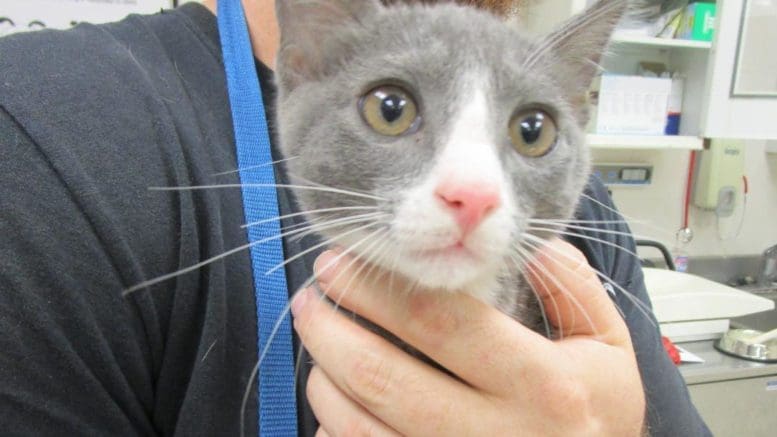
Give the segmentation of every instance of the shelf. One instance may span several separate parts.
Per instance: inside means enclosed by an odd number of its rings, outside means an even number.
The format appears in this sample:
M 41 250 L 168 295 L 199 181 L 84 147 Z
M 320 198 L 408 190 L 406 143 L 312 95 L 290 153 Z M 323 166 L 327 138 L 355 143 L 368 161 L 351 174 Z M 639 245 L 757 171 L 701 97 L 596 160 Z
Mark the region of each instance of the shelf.
M 608 135 L 588 134 L 587 141 L 590 147 L 601 149 L 660 149 L 683 150 L 703 150 L 703 138 L 692 136 L 657 136 L 621 135 Z
M 625 35 L 620 35 L 616 34 L 613 38 L 612 42 L 616 44 L 644 45 L 664 48 L 710 49 L 712 45 L 712 43 L 708 41 L 701 41 L 678 39 L 663 38 L 639 36 Z

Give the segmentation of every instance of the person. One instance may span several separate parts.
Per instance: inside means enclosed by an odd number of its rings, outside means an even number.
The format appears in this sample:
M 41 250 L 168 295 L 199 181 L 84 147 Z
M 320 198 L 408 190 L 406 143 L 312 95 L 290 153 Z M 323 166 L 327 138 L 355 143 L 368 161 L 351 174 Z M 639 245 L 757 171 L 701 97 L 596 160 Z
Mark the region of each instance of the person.
M 22 34 L 0 39 L 0 137 L 4 154 L 0 164 L 1 231 L 0 312 L 0 420 L 5 435 L 232 435 L 257 432 L 255 392 L 244 411 L 240 403 L 257 357 L 256 318 L 250 257 L 245 250 L 175 278 L 126 295 L 127 287 L 195 264 L 246 243 L 240 190 L 155 191 L 148 188 L 238 184 L 233 134 L 215 16 L 215 0 L 147 16 L 133 16 L 112 25 L 81 25 L 69 31 Z M 603 243 L 572 237 L 570 243 L 554 242 L 555 249 L 569 255 L 564 269 L 541 254 L 537 259 L 571 289 L 600 330 L 594 334 L 585 323 L 569 327 L 564 341 L 544 339 L 487 306 L 462 295 L 439 296 L 432 311 L 423 293 L 388 299 L 384 282 L 354 281 L 362 286 L 345 296 L 341 303 L 415 343 L 459 378 L 416 361 L 332 310 L 310 290 L 293 301 L 295 329 L 317 365 L 302 357 L 298 386 L 300 435 L 578 434 L 615 435 L 706 435 L 710 433 L 692 405 L 682 380 L 663 350 L 654 319 L 618 292 L 611 300 L 588 264 L 607 274 L 648 305 L 639 263 L 629 255 Z M 265 101 L 273 102 L 272 70 L 279 41 L 272 0 L 243 0 Z M 580 208 L 579 218 L 607 221 L 617 217 L 602 183 L 592 178 Z M 333 253 L 312 254 L 286 266 L 289 290 L 297 290 Z M 360 277 L 343 262 L 322 278 L 322 289 L 337 299 L 345 281 Z M 280 188 L 277 193 L 282 216 L 295 212 L 292 194 Z M 287 258 L 313 244 L 307 239 L 283 242 Z M 632 238 L 607 233 L 607 241 L 633 249 Z M 570 321 L 578 310 L 560 301 L 560 314 Z M 508 2 L 470 1 L 501 12 Z M 281 164 L 275 173 L 278 183 L 289 182 Z M 287 217 L 282 226 L 300 225 L 300 217 Z M 624 224 L 602 224 L 608 229 L 628 232 Z M 564 273 L 570 267 L 587 279 Z M 267 104 L 268 120 L 275 110 Z

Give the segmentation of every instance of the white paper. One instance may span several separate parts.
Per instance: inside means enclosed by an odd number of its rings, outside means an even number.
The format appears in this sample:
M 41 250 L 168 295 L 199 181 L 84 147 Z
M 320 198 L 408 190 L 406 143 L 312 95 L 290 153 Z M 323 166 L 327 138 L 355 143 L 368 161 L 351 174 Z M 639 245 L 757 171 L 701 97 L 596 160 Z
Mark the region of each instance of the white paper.
M 704 363 L 705 360 L 681 347 L 675 345 L 680 354 L 681 362 L 684 363 Z

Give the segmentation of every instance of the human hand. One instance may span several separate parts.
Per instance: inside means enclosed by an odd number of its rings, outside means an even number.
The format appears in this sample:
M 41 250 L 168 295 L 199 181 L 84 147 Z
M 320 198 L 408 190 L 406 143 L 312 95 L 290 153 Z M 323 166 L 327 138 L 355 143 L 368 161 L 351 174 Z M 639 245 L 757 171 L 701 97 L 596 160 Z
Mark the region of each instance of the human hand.
M 536 256 L 534 271 L 544 274 L 529 276 L 546 307 L 550 324 L 564 331 L 564 339 L 552 341 L 532 331 L 492 307 L 468 295 L 418 291 L 411 293 L 389 292 L 386 276 L 364 275 L 356 262 L 345 256 L 335 265 L 330 264 L 338 255 L 330 251 L 321 255 L 316 264 L 320 288 L 334 301 L 390 331 L 453 373 L 455 378 L 407 354 L 388 341 L 362 327 L 311 290 L 302 293 L 293 301 L 294 326 L 317 365 L 312 370 L 307 387 L 308 399 L 320 423 L 319 436 L 363 435 L 588 435 L 639 436 L 642 430 L 645 410 L 644 393 L 628 330 L 582 253 L 558 239 Z

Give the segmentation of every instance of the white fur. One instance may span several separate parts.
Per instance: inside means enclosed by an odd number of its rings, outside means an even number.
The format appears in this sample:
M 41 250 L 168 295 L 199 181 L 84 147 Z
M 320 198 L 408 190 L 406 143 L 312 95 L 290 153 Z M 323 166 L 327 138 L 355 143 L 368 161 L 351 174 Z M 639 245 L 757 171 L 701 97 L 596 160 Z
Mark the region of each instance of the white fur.
M 505 176 L 498 154 L 494 133 L 489 131 L 489 107 L 486 96 L 481 87 L 473 85 L 461 95 L 465 104 L 457 115 L 448 141 L 437 158 L 432 170 L 420 184 L 404 194 L 404 199 L 396 210 L 392 226 L 392 236 L 400 251 L 398 264 L 392 266 L 405 275 L 427 287 L 468 292 L 490 303 L 494 303 L 498 275 L 510 246 L 510 232 L 513 226 L 512 216 L 515 210 L 509 179 Z M 466 239 L 465 246 L 472 255 L 453 255 L 449 253 L 429 254 L 428 251 L 452 246 L 461 240 L 462 233 L 450 209 L 436 196 L 435 191 L 447 178 L 468 184 L 493 186 L 499 191 L 500 205 L 492 211 Z

